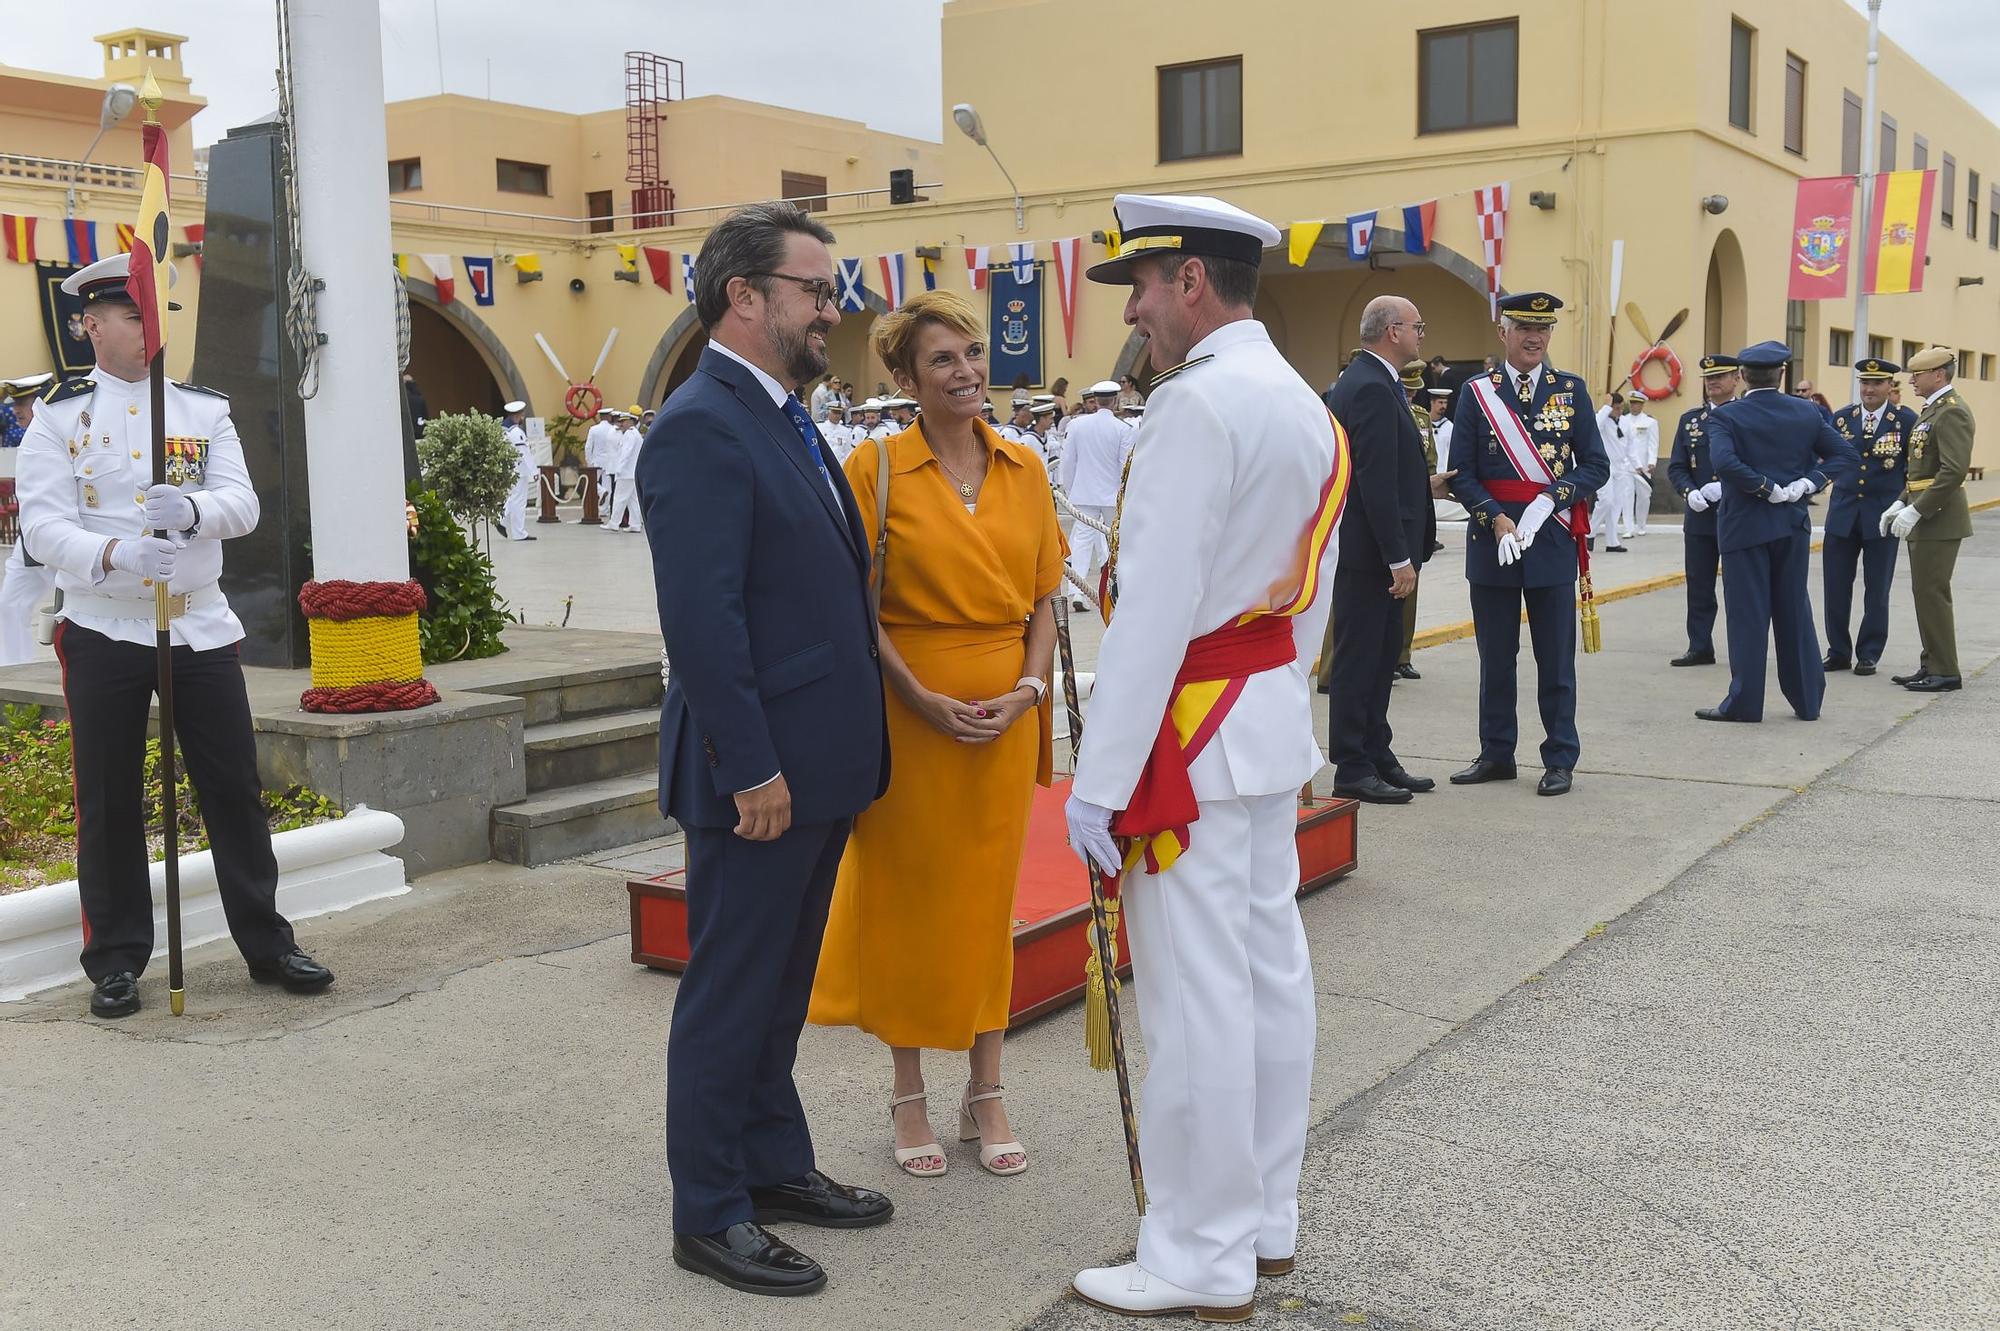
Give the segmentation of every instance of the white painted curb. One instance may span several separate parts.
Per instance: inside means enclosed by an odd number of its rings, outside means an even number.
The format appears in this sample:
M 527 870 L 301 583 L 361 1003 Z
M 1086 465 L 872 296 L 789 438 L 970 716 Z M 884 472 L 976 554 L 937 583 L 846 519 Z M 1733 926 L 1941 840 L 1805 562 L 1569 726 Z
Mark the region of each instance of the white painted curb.
M 341 819 L 274 834 L 272 843 L 279 870 L 277 907 L 293 922 L 408 892 L 401 861 L 380 852 L 401 842 L 405 825 L 396 815 L 357 806 Z M 83 943 L 77 882 L 70 880 L 0 897 L 0 1002 L 17 1000 L 33 993 L 83 978 L 77 959 Z M 184 949 L 228 936 L 228 931 L 210 852 L 201 851 L 179 859 Z M 164 867 L 156 862 L 151 871 L 157 959 L 165 954 Z

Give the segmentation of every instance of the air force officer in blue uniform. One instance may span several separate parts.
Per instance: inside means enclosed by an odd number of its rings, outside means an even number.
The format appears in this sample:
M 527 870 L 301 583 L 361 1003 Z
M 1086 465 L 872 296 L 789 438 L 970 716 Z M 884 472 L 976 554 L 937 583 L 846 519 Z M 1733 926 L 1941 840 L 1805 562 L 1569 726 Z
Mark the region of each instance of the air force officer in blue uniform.
M 1856 675 L 1873 675 L 1887 643 L 1890 591 L 1901 541 L 1881 530 L 1880 516 L 1901 495 L 1905 482 L 1909 441 L 1919 419 L 1913 409 L 1889 404 L 1889 393 L 1901 366 L 1876 357 L 1857 362 L 1861 401 L 1834 412 L 1834 427 L 1859 455 L 1859 466 L 1834 484 L 1825 520 L 1822 558 L 1827 650 L 1822 666 L 1828 671 L 1852 669 Z M 1858 563 L 1863 577 L 1864 601 L 1858 637 L 1850 638 L 1852 593 Z
M 1674 667 L 1715 664 L 1713 629 L 1718 610 L 1716 587 L 1720 562 L 1716 534 L 1718 505 L 1723 487 L 1714 470 L 1706 433 L 1710 416 L 1720 406 L 1734 399 L 1741 384 L 1737 357 L 1713 352 L 1699 362 L 1705 402 L 1681 415 L 1672 441 L 1668 470 L 1669 480 L 1686 505 L 1683 523 L 1687 610 L 1687 651 L 1669 662 Z
M 1816 720 L 1826 686 L 1807 588 L 1811 518 L 1806 498 L 1854 470 L 1857 456 L 1820 406 L 1778 391 L 1790 353 L 1784 342 L 1768 341 L 1743 350 L 1739 358 L 1748 390 L 1745 396 L 1712 412 L 1707 430 L 1714 468 L 1723 485 L 1717 527 L 1723 566 L 1731 682 L 1721 706 L 1696 710 L 1703 720 L 1756 722 L 1762 720 L 1767 643 L 1775 635 L 1779 685 L 1800 719 Z
M 1545 364 L 1547 344 L 1563 301 L 1544 292 L 1524 292 L 1500 301 L 1500 338 L 1506 355 L 1502 366 L 1462 385 L 1453 422 L 1450 456 L 1453 494 L 1468 511 L 1466 566 L 1480 662 L 1480 754 L 1473 764 L 1450 778 L 1457 785 L 1515 779 L 1516 673 L 1522 607 L 1525 603 L 1538 675 L 1538 704 L 1545 731 L 1538 795 L 1567 794 L 1581 746 L 1575 725 L 1578 547 L 1583 538 L 1565 524 L 1575 506 L 1588 504 L 1609 478 L 1610 465 L 1583 379 Z M 1503 412 L 1502 424 L 1518 420 L 1550 477 L 1546 484 L 1522 476 L 1488 418 L 1489 410 Z
M 875 622 L 867 597 L 870 555 L 850 489 L 794 389 L 826 372 L 826 335 L 837 321 L 827 229 L 790 204 L 761 204 L 735 212 L 708 235 L 697 261 L 696 307 L 711 340 L 695 372 L 667 401 L 642 447 L 636 477 L 671 675 L 660 718 L 660 808 L 685 829 L 689 958 L 675 1002 L 667 1053 L 667 1156 L 673 1184 L 673 1257 L 679 1265 L 751 1294 L 808 1294 L 826 1283 L 819 1264 L 762 1228 L 772 1221 L 852 1228 L 888 1221 L 893 1207 L 881 1194 L 837 1184 L 819 1172 L 792 1071 L 839 862 L 855 815 L 885 791 L 890 770 Z

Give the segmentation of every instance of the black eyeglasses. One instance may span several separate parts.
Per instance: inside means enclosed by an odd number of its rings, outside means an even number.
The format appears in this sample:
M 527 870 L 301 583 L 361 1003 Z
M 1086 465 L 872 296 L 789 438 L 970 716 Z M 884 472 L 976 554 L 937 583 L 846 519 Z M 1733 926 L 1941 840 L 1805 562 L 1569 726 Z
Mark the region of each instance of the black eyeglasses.
M 757 277 L 776 278 L 795 283 L 814 298 L 816 313 L 822 311 L 835 297 L 834 283 L 822 278 L 806 278 L 778 272 L 760 271 L 745 274 L 746 277 Z
M 1399 321 L 1392 321 L 1391 327 L 1412 327 L 1420 336 L 1426 332 L 1427 324 L 1421 321 Z

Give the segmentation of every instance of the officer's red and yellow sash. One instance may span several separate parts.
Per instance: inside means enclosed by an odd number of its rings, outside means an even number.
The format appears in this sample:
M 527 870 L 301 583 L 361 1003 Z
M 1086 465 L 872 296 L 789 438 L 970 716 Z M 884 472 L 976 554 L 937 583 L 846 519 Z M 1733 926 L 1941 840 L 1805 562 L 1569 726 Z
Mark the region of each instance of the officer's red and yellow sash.
M 1251 676 L 1294 663 L 1298 653 L 1289 619 L 1309 609 L 1320 589 L 1320 564 L 1340 520 L 1350 479 L 1351 459 L 1344 428 L 1334 419 L 1335 459 L 1301 543 L 1297 591 L 1277 607 L 1249 612 L 1189 644 L 1163 719 L 1127 807 L 1113 818 L 1112 830 L 1124 846 L 1123 874 L 1140 868 L 1153 875 L 1170 868 L 1191 843 L 1191 827 L 1199 817 L 1189 767 L 1217 732 Z
M 1481 483 L 1494 499 L 1504 503 L 1527 503 L 1554 486 L 1555 478 L 1519 415 L 1505 402 L 1490 378 L 1481 377 L 1466 382 L 1509 464 L 1519 479 L 1489 478 Z M 1579 503 L 1559 513 L 1557 526 L 1573 537 L 1578 553 L 1580 575 L 1587 577 L 1590 570 L 1588 545 L 1589 517 L 1586 507 Z

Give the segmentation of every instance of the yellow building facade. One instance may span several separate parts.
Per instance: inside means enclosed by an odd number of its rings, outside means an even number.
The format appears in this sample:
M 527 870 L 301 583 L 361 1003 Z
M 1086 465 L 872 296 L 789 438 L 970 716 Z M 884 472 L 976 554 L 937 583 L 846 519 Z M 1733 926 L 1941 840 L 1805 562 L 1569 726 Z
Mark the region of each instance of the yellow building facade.
M 670 103 L 660 127 L 662 174 L 675 191 L 672 225 L 632 229 L 622 108 L 578 117 L 450 96 L 389 107 L 391 160 L 421 162 L 419 183 L 391 200 L 397 251 L 452 255 L 457 299 L 441 307 L 424 264 L 412 262 L 413 369 L 436 410 L 527 397 L 537 415 L 558 413 L 566 385 L 534 343 L 541 332 L 574 378 L 584 375 L 612 327 L 620 334 L 597 379 L 610 401 L 655 404 L 691 369 L 702 339 L 677 271 L 727 204 L 800 192 L 799 180 L 819 181 L 836 254 L 863 258 L 870 291 L 879 286 L 873 256 L 903 253 L 910 291 L 920 289 L 919 248 L 940 255 L 939 283 L 964 288 L 964 246 L 1033 242 L 1050 285 L 1050 241 L 1081 235 L 1084 263 L 1101 256 L 1118 191 L 1217 193 L 1279 224 L 1328 223 L 1302 267 L 1270 251 L 1258 312 L 1302 375 L 1322 387 L 1337 373 L 1368 298 L 1391 290 L 1416 300 L 1430 328 L 1426 351 L 1465 363 L 1495 351 L 1474 190 L 1510 185 L 1501 281 L 1505 290 L 1550 289 L 1569 303 L 1551 355 L 1602 393 L 1646 346 L 1625 307 L 1656 332 L 1688 310 L 1670 345 L 1691 372 L 1654 413 L 1667 420 L 1699 399 L 1692 363 L 1704 351 L 1784 338 L 1835 403 L 1847 400 L 1847 361 L 1939 342 L 1962 350 L 1961 385 L 1976 414 L 2000 422 L 2000 206 L 2000 130 L 1888 40 L 1882 41 L 1877 125 L 1861 126 L 1866 21 L 1840 0 L 1694 0 L 1669 12 L 1614 0 L 1448 0 L 1344 23 L 1308 0 L 1251 0 L 1250 10 L 1165 0 L 949 0 L 942 11 L 943 144 L 900 138 L 850 122 L 715 97 Z M 1923 292 L 1871 301 L 1872 346 L 1853 346 L 1853 299 L 1788 302 L 1796 181 L 1852 172 L 1865 151 L 1870 163 L 1941 171 Z M 1072 389 L 1146 363 L 1122 321 L 1123 291 L 1084 284 L 1077 293 L 1073 354 L 1066 351 L 1056 292 L 1044 288 L 1044 383 L 1067 377 Z M 833 369 L 868 390 L 887 377 L 865 348 L 873 311 L 846 315 L 832 338 Z M 460 259 L 536 254 L 545 277 L 526 284 L 497 262 L 494 305 L 474 306 Z M 619 243 L 652 245 L 675 256 L 674 291 L 617 279 Z M 1102 33 L 1089 59 L 1051 64 L 1016 55 L 1023 32 Z M 1431 252 L 1404 254 L 1401 206 L 1438 200 Z M 0 327 L 0 364 L 39 369 L 33 320 Z M 976 105 L 992 148 L 1021 191 L 1020 205 L 990 153 L 951 127 L 952 104 Z M 1347 258 L 1345 217 L 1376 209 L 1379 229 L 1366 262 Z M 919 201 L 889 203 L 887 173 L 912 169 Z M 1612 242 L 1624 241 L 1623 291 L 1611 309 Z M 19 304 L 21 275 L 0 263 L 0 301 Z M 37 186 L 0 178 L 0 212 Z M 2000 463 L 2000 428 L 1982 438 L 1975 461 Z M 502 189 L 502 160 L 544 168 L 542 174 L 513 172 Z

